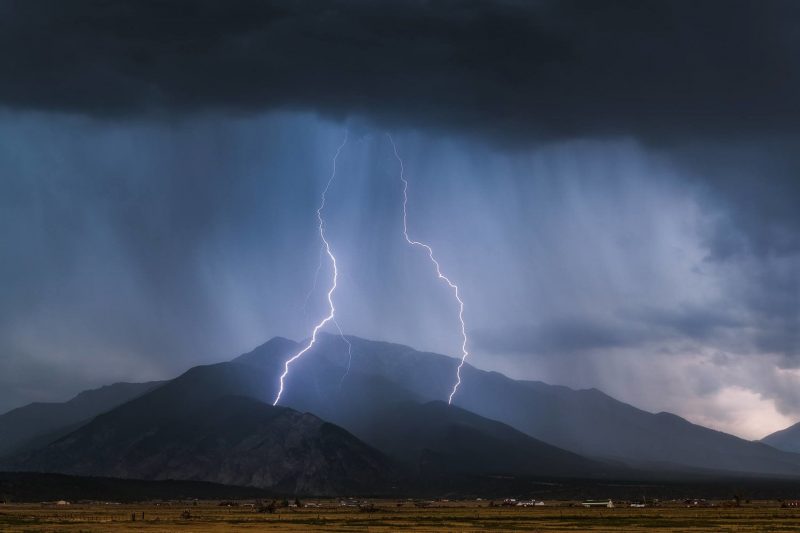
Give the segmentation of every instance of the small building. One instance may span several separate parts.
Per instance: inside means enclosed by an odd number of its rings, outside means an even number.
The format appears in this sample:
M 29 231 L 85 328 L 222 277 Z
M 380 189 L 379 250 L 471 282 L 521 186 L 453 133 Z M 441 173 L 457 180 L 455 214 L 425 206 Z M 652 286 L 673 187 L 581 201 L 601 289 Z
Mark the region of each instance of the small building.
M 582 506 L 586 508 L 593 508 L 597 507 L 612 508 L 614 507 L 613 501 L 610 499 L 606 500 L 586 500 L 581 503 Z
M 516 506 L 520 507 L 524 507 L 543 506 L 545 502 L 541 501 L 538 501 L 534 499 L 530 499 L 532 500 L 523 500 L 516 502 Z
M 714 504 L 705 499 L 688 499 L 684 501 L 685 507 L 714 507 Z

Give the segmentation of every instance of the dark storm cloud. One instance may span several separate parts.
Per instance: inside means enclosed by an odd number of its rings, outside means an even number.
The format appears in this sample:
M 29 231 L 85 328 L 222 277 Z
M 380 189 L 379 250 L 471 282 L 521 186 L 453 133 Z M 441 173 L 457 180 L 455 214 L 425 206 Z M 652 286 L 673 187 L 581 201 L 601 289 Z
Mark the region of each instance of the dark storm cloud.
M 707 239 L 713 258 L 723 258 L 734 253 L 793 252 L 800 248 L 800 217 L 792 199 L 800 195 L 800 161 L 786 155 L 800 150 L 795 128 L 800 119 L 800 40 L 794 24 L 800 17 L 800 3 L 789 1 L 542 1 L 536 2 L 424 1 L 161 1 L 22 0 L 0 2 L 0 102 L 6 106 L 62 111 L 117 118 L 171 116 L 220 111 L 244 114 L 278 108 L 309 110 L 339 118 L 358 116 L 386 127 L 436 128 L 443 131 L 473 134 L 508 145 L 577 137 L 635 136 L 680 157 L 729 214 Z
M 278 248 L 287 265 L 305 264 L 305 245 L 313 246 L 313 230 L 314 184 L 320 169 L 307 147 L 321 137 L 310 130 L 318 124 L 309 118 L 276 116 L 237 121 L 183 121 L 173 124 L 132 123 L 123 124 L 50 114 L 0 112 L 0 233 L 0 411 L 28 398 L 48 399 L 46 392 L 73 391 L 114 380 L 139 380 L 170 373 L 180 367 L 250 348 L 257 341 L 245 340 L 251 327 L 258 342 L 268 334 L 248 324 L 249 309 L 281 299 L 280 290 L 263 288 L 271 276 L 289 279 L 281 263 L 273 265 L 263 256 Z M 248 295 L 238 295 L 230 280 L 248 278 Z M 303 244 L 294 246 L 300 259 L 284 246 L 290 239 Z M 293 286 L 305 290 L 304 278 Z M 321 159 L 327 171 L 326 153 Z
M 681 164 L 692 172 L 705 187 L 706 203 L 710 205 L 723 203 L 723 207 L 735 206 L 734 210 L 719 214 L 718 224 L 710 226 L 705 238 L 712 258 L 723 261 L 752 254 L 761 255 L 783 255 L 792 253 L 800 247 L 800 211 L 796 207 L 796 200 L 800 195 L 800 136 L 788 135 L 783 137 L 745 141 L 721 142 L 717 141 L 689 142 L 673 153 Z M 735 224 L 739 232 L 730 232 L 731 223 Z
M 102 115 L 137 115 L 144 112 L 192 112 L 219 109 L 246 111 L 279 107 L 306 108 L 338 116 L 361 114 L 373 120 L 474 131 L 506 138 L 630 134 L 656 139 L 691 135 L 736 136 L 793 131 L 800 116 L 799 40 L 795 31 L 800 5 L 790 1 L 641 1 L 439 2 L 121 1 L 17 0 L 0 3 L 0 68 L 4 74 L 0 97 L 4 105 Z
M 597 351 L 633 348 L 640 348 L 651 343 L 675 342 L 687 339 L 720 343 L 723 331 L 743 326 L 740 321 L 716 308 L 695 308 L 684 306 L 677 309 L 649 308 L 618 311 L 615 317 L 594 318 L 589 316 L 574 316 L 551 319 L 536 325 L 510 327 L 492 331 L 478 330 L 475 336 L 475 343 L 482 347 L 504 352 L 558 355 Z
M 611 323 L 606 320 L 591 319 L 584 317 L 572 317 L 552 320 L 537 325 L 506 328 L 496 331 L 479 330 L 475 332 L 474 341 L 480 347 L 498 351 L 516 353 L 532 353 L 548 355 L 560 355 L 593 350 L 612 349 L 638 346 L 651 339 L 640 332 Z
M 673 332 L 684 338 L 703 339 L 711 337 L 721 329 L 739 327 L 743 325 L 740 321 L 730 316 L 720 309 L 700 309 L 683 307 L 677 310 L 653 309 L 655 308 L 641 310 L 639 313 L 628 315 L 633 320 L 639 319 L 643 323 L 651 327 L 662 328 Z
M 512 354 L 510 373 L 524 377 L 526 362 L 557 366 L 562 355 L 601 361 L 586 366 L 587 386 L 607 385 L 611 393 L 627 390 L 626 367 L 652 388 L 655 359 L 668 371 L 673 357 L 731 353 L 693 372 L 704 395 L 752 374 L 754 391 L 770 390 L 799 413 L 792 375 L 800 357 L 800 137 L 800 36 L 795 29 L 800 3 L 788 1 L 378 1 L 0 1 L 0 221 L 0 407 L 122 379 L 162 379 L 190 365 L 245 351 L 271 334 L 300 338 L 307 333 L 300 308 L 319 258 L 313 217 L 319 186 L 341 137 L 340 121 L 356 118 L 368 133 L 394 129 L 413 182 L 414 230 L 433 241 L 469 298 L 468 317 L 477 366 L 492 368 L 494 355 Z M 406 276 L 411 288 L 430 280 L 429 265 L 409 256 L 399 237 L 396 164 L 384 137 L 352 134 L 329 215 L 343 265 L 341 307 L 347 332 L 449 351 L 452 311 L 450 295 L 418 294 L 389 282 Z M 614 358 L 620 362 L 603 382 L 597 378 Z M 577 373 L 568 363 L 554 381 Z M 629 354 L 655 354 L 642 363 Z M 670 370 L 684 382 L 686 367 Z

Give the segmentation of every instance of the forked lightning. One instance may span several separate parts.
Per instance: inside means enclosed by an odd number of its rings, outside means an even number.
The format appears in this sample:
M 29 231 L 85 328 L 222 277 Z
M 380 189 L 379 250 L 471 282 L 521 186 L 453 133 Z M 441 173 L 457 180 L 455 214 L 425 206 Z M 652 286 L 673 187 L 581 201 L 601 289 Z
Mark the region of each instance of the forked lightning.
M 333 273 L 332 283 L 327 294 L 327 299 L 329 306 L 329 313 L 314 328 L 310 339 L 304 348 L 285 361 L 284 370 L 280 377 L 279 388 L 272 406 L 277 405 L 284 391 L 284 385 L 285 379 L 289 372 L 290 365 L 309 351 L 316 342 L 319 331 L 330 321 L 334 321 L 335 315 L 335 307 L 333 296 L 337 287 L 338 277 L 338 271 L 336 259 L 329 242 L 326 237 L 323 213 L 326 203 L 326 197 L 329 189 L 336 175 L 336 161 L 347 141 L 347 131 L 345 131 L 344 139 L 338 148 L 333 158 L 331 175 L 322 193 L 320 205 L 316 211 L 320 238 L 323 244 L 326 253 L 331 262 Z
M 428 244 L 411 239 L 408 234 L 407 217 L 408 189 L 408 182 L 405 177 L 403 160 L 399 155 L 396 145 L 391 135 L 387 134 L 393 148 L 394 154 L 400 165 L 400 178 L 403 184 L 403 231 L 404 237 L 407 243 L 413 246 L 417 246 L 425 249 L 431 261 L 435 267 L 438 278 L 446 283 L 452 290 L 459 306 L 459 311 L 458 315 L 461 329 L 462 343 L 461 347 L 462 355 L 461 359 L 456 371 L 456 381 L 448 397 L 448 404 L 452 404 L 453 398 L 461 384 L 461 371 L 469 354 L 467 347 L 468 342 L 465 324 L 463 316 L 464 310 L 464 303 L 459 294 L 459 287 L 446 276 L 442 273 L 439 262 L 435 258 L 433 250 Z

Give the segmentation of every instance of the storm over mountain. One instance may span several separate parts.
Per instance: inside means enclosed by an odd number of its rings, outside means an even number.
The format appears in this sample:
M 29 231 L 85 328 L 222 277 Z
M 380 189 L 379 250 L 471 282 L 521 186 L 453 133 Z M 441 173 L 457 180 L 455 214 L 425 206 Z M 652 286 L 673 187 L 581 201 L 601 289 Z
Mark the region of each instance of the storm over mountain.
M 517 377 L 583 388 L 595 387 L 649 411 L 672 411 L 697 423 L 756 439 L 800 420 L 800 144 L 795 126 L 800 118 L 800 41 L 795 30 L 800 5 L 790 1 L 508 1 L 383 2 L 2 0 L 0 4 L 0 379 L 0 412 L 34 401 L 64 401 L 81 390 L 119 381 L 163 380 L 193 365 L 226 360 L 278 335 L 302 340 L 325 311 L 324 290 L 331 274 L 324 261 L 314 284 L 319 257 L 314 211 L 345 127 L 350 133 L 327 204 L 328 233 L 341 266 L 336 319 L 346 332 L 455 355 L 460 346 L 452 297 L 432 275 L 430 262 L 402 240 L 399 170 L 384 134 L 392 131 L 409 177 L 409 231 L 433 246 L 448 273 L 462 287 L 473 365 Z
M 385 490 L 388 486 L 464 491 L 477 486 L 486 495 L 491 478 L 524 479 L 548 477 L 594 479 L 657 479 L 672 476 L 744 476 L 796 477 L 800 474 L 800 455 L 699 426 L 670 413 L 649 413 L 614 399 L 596 389 L 578 390 L 536 382 L 513 380 L 501 374 L 464 366 L 463 378 L 470 386 L 450 405 L 439 399 L 448 393 L 447 380 L 459 360 L 438 354 L 419 352 L 407 346 L 348 337 L 349 349 L 339 336 L 323 335 L 288 378 L 281 406 L 269 407 L 285 357 L 298 349 L 298 343 L 278 337 L 229 362 L 199 366 L 120 406 L 108 405 L 99 416 L 64 431 L 51 420 L 52 431 L 6 455 L 0 454 L 0 468 L 146 479 L 183 479 L 331 494 L 344 490 Z M 38 414 L 29 412 L 15 418 L 19 426 Z M 67 404 L 50 404 L 44 414 Z M 346 371 L 350 353 L 356 364 Z

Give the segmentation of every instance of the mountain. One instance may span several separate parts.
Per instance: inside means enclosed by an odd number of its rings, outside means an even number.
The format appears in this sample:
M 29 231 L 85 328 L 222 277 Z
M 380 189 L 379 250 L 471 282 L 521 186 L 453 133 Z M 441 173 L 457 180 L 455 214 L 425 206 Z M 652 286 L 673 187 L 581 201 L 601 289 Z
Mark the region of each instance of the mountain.
M 238 396 L 212 396 L 203 400 L 182 398 L 183 388 L 172 383 L 97 417 L 91 422 L 48 446 L 16 458 L 15 469 L 83 475 L 156 480 L 174 479 L 207 481 L 229 485 L 249 486 L 296 494 L 332 495 L 353 492 L 368 492 L 386 487 L 391 465 L 383 455 L 340 428 L 308 413 L 301 413 L 285 407 L 274 407 L 250 398 Z
M 778 449 L 788 452 L 800 453 L 800 422 L 784 429 L 777 431 L 763 438 L 761 442 Z
M 508 387 L 505 376 L 491 375 L 484 380 L 484 395 L 467 392 L 458 404 L 477 411 L 485 416 L 492 416 L 552 444 L 589 456 L 623 461 L 633 466 L 651 469 L 672 469 L 683 466 L 701 469 L 784 475 L 800 475 L 800 456 L 781 452 L 763 444 L 746 440 L 692 423 L 674 414 L 663 412 L 653 414 L 621 402 L 595 389 L 577 390 L 534 382 L 522 382 L 530 391 L 518 392 L 539 409 L 522 410 L 513 408 L 515 401 L 512 394 L 504 396 L 500 392 Z
M 800 456 L 697 425 L 671 413 L 650 413 L 619 401 L 595 389 L 577 390 L 538 382 L 515 380 L 498 373 L 479 370 L 467 364 L 462 370 L 463 382 L 454 399 L 455 405 L 482 417 L 502 422 L 532 437 L 583 456 L 622 462 L 640 469 L 673 470 L 690 469 L 776 475 L 800 475 Z M 316 346 L 295 363 L 287 381 L 282 404 L 314 413 L 351 431 L 357 436 L 366 438 L 358 420 L 375 418 L 388 405 L 402 399 L 422 403 L 447 398 L 454 378 L 457 359 L 437 354 L 420 352 L 406 346 L 348 337 L 353 353 L 349 373 L 343 378 L 348 359 L 348 347 L 338 336 L 322 335 Z M 234 361 L 238 364 L 251 366 L 263 376 L 274 376 L 276 366 L 292 345 L 283 340 L 273 340 Z M 268 398 L 274 393 L 274 377 L 257 393 Z
M 456 474 L 481 475 L 500 475 L 520 477 L 545 476 L 559 476 L 590 477 L 609 472 L 610 467 L 537 440 L 502 423 L 487 419 L 441 401 L 425 403 L 399 403 L 380 413 L 373 420 L 364 420 L 357 431 L 365 441 L 404 464 L 416 474 L 426 478 Z
M 12 410 L 0 416 L 0 456 L 11 454 L 19 449 L 43 445 L 75 429 L 96 416 L 158 387 L 164 382 L 148 382 L 146 383 L 117 383 L 99 388 L 82 392 L 67 402 L 59 403 L 33 403 Z
M 295 493 L 332 494 L 378 492 L 397 482 L 406 487 L 420 487 L 424 480 L 439 480 L 436 486 L 458 491 L 468 477 L 469 486 L 481 486 L 480 476 L 589 476 L 607 474 L 609 467 L 537 440 L 503 424 L 439 402 L 420 403 L 417 395 L 383 377 L 352 372 L 342 384 L 342 368 L 324 358 L 312 358 L 297 364 L 286 384 L 286 400 L 293 408 L 273 407 L 262 401 L 273 398 L 274 386 L 265 376 L 276 375 L 284 359 L 299 347 L 286 339 L 274 339 L 253 352 L 226 363 L 196 367 L 155 390 L 102 415 L 54 443 L 15 457 L 9 466 L 14 469 L 126 478 L 203 480 L 231 485 L 252 486 Z M 307 404 L 331 419 L 346 423 L 352 434 L 311 414 L 300 414 L 306 405 L 290 399 L 309 397 Z M 400 463 L 404 468 L 400 476 L 394 465 Z
M 652 414 L 616 400 L 595 389 L 579 390 L 511 378 L 465 365 L 462 371 L 463 381 L 451 407 L 440 402 L 449 395 L 458 359 L 419 351 L 406 346 L 348 337 L 353 353 L 339 336 L 321 335 L 316 345 L 292 365 L 280 402 L 284 409 L 271 407 L 285 359 L 300 350 L 301 344 L 278 337 L 229 362 L 192 368 L 176 379 L 102 415 L 48 446 L 15 457 L 13 467 L 67 473 L 160 479 L 173 477 L 314 493 L 364 492 L 394 482 L 386 476 L 398 462 L 406 475 L 419 479 L 466 476 L 547 476 L 606 477 L 632 473 L 617 464 L 649 471 L 683 475 L 693 472 L 800 476 L 800 456 L 699 426 L 669 413 Z M 296 424 L 299 449 L 282 439 Z M 303 465 L 300 456 L 311 452 L 320 461 Z M 325 420 L 337 437 L 331 438 L 321 430 Z

